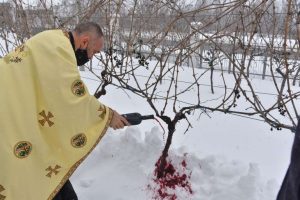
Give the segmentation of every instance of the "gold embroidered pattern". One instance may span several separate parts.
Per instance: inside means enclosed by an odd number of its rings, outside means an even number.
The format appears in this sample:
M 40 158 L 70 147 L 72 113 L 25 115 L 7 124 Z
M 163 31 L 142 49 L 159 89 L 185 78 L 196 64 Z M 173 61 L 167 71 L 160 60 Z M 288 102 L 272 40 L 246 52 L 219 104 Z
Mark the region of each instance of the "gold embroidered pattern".
M 50 195 L 47 200 L 52 200 L 55 196 L 60 190 L 63 186 L 64 184 L 70 177 L 78 167 L 81 164 L 97 145 L 100 141 L 101 139 L 104 135 L 107 130 L 112 119 L 112 114 L 113 110 L 112 112 L 111 108 L 108 114 L 108 120 L 105 126 L 105 127 L 102 132 L 98 138 L 95 142 L 92 148 L 79 160 L 71 167 L 67 173 L 63 178 L 60 183 Z
M 25 58 L 28 54 L 28 48 L 24 45 L 26 44 L 21 44 L 23 45 L 18 46 L 15 50 L 11 52 L 7 55 L 4 58 L 5 61 L 9 63 L 13 62 L 14 63 L 18 63 L 22 62 L 23 58 Z
M 58 168 L 59 169 L 62 167 L 58 165 L 56 165 L 53 169 L 50 165 L 47 169 L 46 167 L 46 171 L 50 171 L 45 175 L 50 178 L 51 178 L 53 173 L 55 174 L 53 175 L 57 175 L 59 172 Z
M 80 80 L 75 80 L 73 83 L 71 88 L 74 95 L 79 96 L 79 97 L 85 95 L 85 88 L 83 82 Z
M 98 110 L 100 112 L 101 112 L 99 116 L 100 118 L 104 119 L 106 113 L 106 109 L 104 105 L 101 104 Z
M 43 110 L 43 111 L 38 114 L 44 118 L 40 120 L 39 121 L 39 122 L 43 127 L 47 121 L 48 124 L 50 128 L 52 126 L 54 125 L 54 122 L 53 122 L 49 119 L 54 117 L 54 115 L 50 112 L 48 112 L 47 116 L 45 110 Z
M 87 141 L 87 136 L 86 138 L 85 134 L 81 133 L 79 134 L 78 134 L 73 137 L 72 136 L 71 142 L 72 146 L 76 148 L 80 148 L 84 146 L 85 146 L 85 145 Z
M 20 141 L 22 142 L 18 142 L 15 146 L 14 149 L 14 153 L 16 156 L 16 157 L 20 158 L 24 158 L 28 157 L 32 150 L 32 144 L 30 142 L 26 141 Z
M 0 194 L 0 200 L 4 200 L 6 197 L 6 196 Z M 0 193 L 4 191 L 5 189 L 1 184 L 0 187 Z

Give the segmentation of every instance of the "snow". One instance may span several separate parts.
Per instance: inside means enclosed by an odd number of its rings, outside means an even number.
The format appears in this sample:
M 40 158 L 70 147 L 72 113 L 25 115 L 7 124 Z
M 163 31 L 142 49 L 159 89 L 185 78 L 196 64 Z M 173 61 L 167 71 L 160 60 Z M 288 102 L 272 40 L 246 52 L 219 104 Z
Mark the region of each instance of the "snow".
M 161 138 L 161 131 L 155 126 L 151 131 L 146 132 L 146 136 L 142 140 L 140 129 L 136 127 L 130 127 L 123 131 L 114 132 L 110 130 L 101 143 L 80 169 L 76 173 L 71 179 L 78 193 L 79 199 L 85 200 L 102 199 L 120 200 L 131 199 L 151 199 L 153 196 L 153 192 L 147 190 L 147 185 L 152 183 L 154 163 L 160 155 L 163 145 Z M 187 192 L 179 190 L 175 192 L 178 196 L 178 199 L 191 199 L 195 200 L 199 199 L 216 200 L 220 199 L 237 200 L 252 200 L 259 199 L 261 200 L 274 199 L 278 184 L 274 181 L 268 181 L 265 184 L 261 178 L 258 165 L 253 163 L 248 164 L 233 160 L 229 160 L 221 156 L 212 155 L 201 158 L 197 154 L 190 152 L 185 157 L 187 164 L 187 170 L 192 172 L 191 181 L 194 195 L 188 196 Z M 173 149 L 170 154 L 171 161 L 178 167 L 184 156 L 185 149 L 182 147 L 177 149 Z
M 194 127 L 184 134 L 185 126 L 184 122 L 180 124 L 174 135 L 169 157 L 174 165 L 180 170 L 180 164 L 184 159 L 187 163 L 186 172 L 191 174 L 191 183 L 193 194 L 191 195 L 181 189 L 177 188 L 174 192 L 180 200 L 190 199 L 197 200 L 274 200 L 286 171 L 289 163 L 293 135 L 289 130 L 275 131 L 270 131 L 270 127 L 262 122 L 221 113 L 212 113 L 208 116 L 203 114 L 199 120 L 197 114 L 190 119 Z M 110 129 L 96 148 L 84 163 L 79 168 L 71 178 L 72 182 L 80 200 L 96 200 L 100 199 L 111 200 L 141 200 L 154 199 L 155 191 L 149 189 L 149 185 L 155 188 L 154 177 L 154 166 L 161 154 L 165 140 L 162 130 L 155 121 L 145 121 L 140 125 L 115 131 Z M 138 112 L 142 114 L 154 114 L 144 100 L 129 93 L 125 94 L 122 90 L 109 86 L 107 94 L 100 101 L 121 113 Z M 257 80 L 257 84 L 261 91 L 267 91 L 272 92 L 272 81 L 263 80 Z M 99 83 L 94 80 L 83 78 L 92 94 Z M 263 100 L 267 103 L 274 101 L 274 97 L 265 95 Z M 81 72 L 82 77 L 95 78 L 88 72 Z

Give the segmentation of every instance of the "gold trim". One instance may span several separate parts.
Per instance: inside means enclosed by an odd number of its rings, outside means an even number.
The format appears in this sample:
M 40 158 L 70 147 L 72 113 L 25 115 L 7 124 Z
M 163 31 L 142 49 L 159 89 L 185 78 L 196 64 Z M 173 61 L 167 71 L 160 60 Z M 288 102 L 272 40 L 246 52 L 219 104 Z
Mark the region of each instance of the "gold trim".
M 72 166 L 68 172 L 63 178 L 59 184 L 55 189 L 50 195 L 48 199 L 49 200 L 53 200 L 53 199 L 55 196 L 60 190 L 69 178 L 74 172 L 78 167 L 86 158 L 93 150 L 97 145 L 105 134 L 109 126 L 112 119 L 112 113 L 113 113 L 111 109 L 109 108 L 108 107 L 109 111 L 109 116 L 106 124 L 102 132 L 91 149 L 87 153 L 86 155 L 85 155 Z

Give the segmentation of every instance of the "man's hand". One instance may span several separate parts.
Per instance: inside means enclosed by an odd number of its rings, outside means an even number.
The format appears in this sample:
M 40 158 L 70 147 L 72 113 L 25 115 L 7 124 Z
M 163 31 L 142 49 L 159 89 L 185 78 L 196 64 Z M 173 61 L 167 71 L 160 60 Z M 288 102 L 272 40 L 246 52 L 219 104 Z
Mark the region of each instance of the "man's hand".
M 112 119 L 110 123 L 110 127 L 114 129 L 114 130 L 123 128 L 125 125 L 128 126 L 130 125 L 128 121 L 125 119 L 127 118 L 125 118 L 115 111 L 113 109 L 113 115 Z

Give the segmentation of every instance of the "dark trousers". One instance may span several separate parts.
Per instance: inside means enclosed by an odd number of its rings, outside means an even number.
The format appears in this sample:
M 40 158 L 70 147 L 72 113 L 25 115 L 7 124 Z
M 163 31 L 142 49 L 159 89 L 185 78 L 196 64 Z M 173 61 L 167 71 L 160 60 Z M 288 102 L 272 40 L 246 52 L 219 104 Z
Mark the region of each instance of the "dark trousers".
M 57 194 L 54 198 L 53 200 L 78 200 L 77 196 L 74 190 L 70 181 L 68 180 L 65 184 Z
M 290 164 L 288 169 L 281 187 L 277 197 L 277 200 L 300 200 L 300 124 L 298 121 L 298 124 L 294 138 L 294 142 L 292 147 L 291 158 Z

